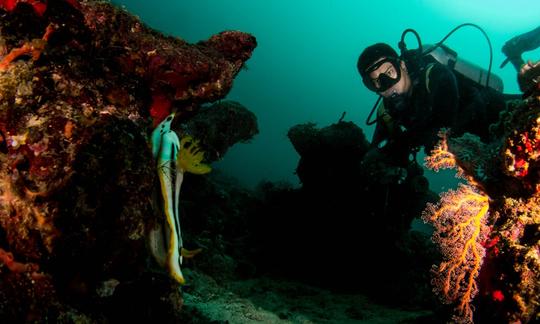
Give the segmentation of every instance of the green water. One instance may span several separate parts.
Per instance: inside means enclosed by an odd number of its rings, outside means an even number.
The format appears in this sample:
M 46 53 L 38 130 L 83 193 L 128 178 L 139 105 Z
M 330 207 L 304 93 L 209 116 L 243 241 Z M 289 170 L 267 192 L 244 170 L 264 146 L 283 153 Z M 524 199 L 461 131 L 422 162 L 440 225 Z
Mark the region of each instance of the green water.
M 150 26 L 165 33 L 178 36 L 190 42 L 196 42 L 224 30 L 239 30 L 256 35 L 259 44 L 252 57 L 247 63 L 248 69 L 240 72 L 228 97 L 241 103 L 258 115 L 260 134 L 248 144 L 238 144 L 229 151 L 222 161 L 213 165 L 238 178 L 247 186 L 253 187 L 261 180 L 284 181 L 299 184 L 294 172 L 299 157 L 286 137 L 287 129 L 298 123 L 312 122 L 325 126 L 337 121 L 343 112 L 347 112 L 345 120 L 352 121 L 363 127 L 367 137 L 371 138 L 375 126 L 365 126 L 364 122 L 376 98 L 374 94 L 363 87 L 355 66 L 357 58 L 363 48 L 376 42 L 387 42 L 396 48 L 403 29 L 413 28 L 419 33 L 424 43 L 436 43 L 458 24 L 469 22 L 480 25 L 490 37 L 493 47 L 493 71 L 504 80 L 506 93 L 517 93 L 516 73 L 510 63 L 503 69 L 498 68 L 504 57 L 500 49 L 508 39 L 537 27 L 540 14 L 540 0 L 491 1 L 457 0 L 420 1 L 304 0 L 300 1 L 270 0 L 199 0 L 195 1 L 167 0 L 144 1 L 140 0 L 114 0 L 116 4 L 124 5 L 129 11 L 137 15 Z M 478 30 L 468 27 L 454 34 L 446 44 L 459 53 L 460 57 L 487 68 L 489 60 L 489 49 L 484 37 Z M 442 175 L 429 174 L 433 190 L 439 191 L 454 186 L 456 182 L 450 171 Z M 540 59 L 540 50 L 525 53 L 524 59 Z M 410 49 L 416 47 L 416 40 L 411 36 L 406 39 Z

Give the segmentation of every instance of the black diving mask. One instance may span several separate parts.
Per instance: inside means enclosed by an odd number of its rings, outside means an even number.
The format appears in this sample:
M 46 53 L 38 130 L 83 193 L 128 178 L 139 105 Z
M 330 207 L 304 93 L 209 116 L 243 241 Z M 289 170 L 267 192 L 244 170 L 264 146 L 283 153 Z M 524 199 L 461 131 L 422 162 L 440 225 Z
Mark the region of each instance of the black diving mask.
M 371 66 L 366 69 L 363 75 L 363 82 L 366 87 L 372 91 L 380 93 L 386 91 L 400 81 L 401 75 L 400 63 L 398 59 L 391 57 L 387 57 L 377 62 Z M 372 72 L 380 68 L 383 65 L 383 71 L 375 78 L 371 78 L 370 75 Z

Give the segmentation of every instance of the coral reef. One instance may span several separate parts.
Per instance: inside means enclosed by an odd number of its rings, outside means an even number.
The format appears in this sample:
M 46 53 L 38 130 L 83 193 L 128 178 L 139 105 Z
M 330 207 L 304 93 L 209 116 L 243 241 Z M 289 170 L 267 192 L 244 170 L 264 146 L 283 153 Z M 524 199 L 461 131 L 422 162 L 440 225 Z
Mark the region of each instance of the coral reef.
M 235 31 L 226 31 L 193 45 L 175 37 L 141 37 L 141 34 L 151 36 L 153 32 L 140 23 L 133 21 L 120 11 L 111 12 L 107 3 L 95 4 L 87 7 L 83 2 L 83 10 L 85 22 L 91 32 L 96 35 L 93 41 L 95 46 L 107 52 L 95 54 L 115 58 L 107 68 L 115 72 L 119 69 L 124 75 L 142 78 L 151 91 L 152 102 L 150 106 L 150 112 L 156 124 L 169 114 L 172 105 L 178 114 L 192 114 L 202 103 L 214 101 L 223 98 L 231 89 L 233 80 L 251 54 L 256 45 L 256 39 L 248 34 Z
M 293 146 L 300 155 L 300 160 L 296 172 L 304 187 L 316 187 L 326 191 L 329 188 L 335 188 L 339 185 L 331 182 L 340 182 L 343 170 L 347 170 L 353 174 L 358 174 L 358 167 L 363 156 L 368 149 L 368 143 L 363 133 L 362 129 L 351 122 L 341 121 L 330 126 L 318 129 L 311 123 L 293 126 L 288 132 L 288 136 Z M 343 165 L 337 165 L 335 161 L 340 161 Z
M 499 122 L 490 127 L 494 139 L 488 143 L 482 143 L 477 137 L 467 134 L 459 138 L 452 138 L 443 133 L 441 142 L 426 160 L 426 165 L 436 170 L 443 167 L 455 167 L 468 184 L 444 194 L 439 204 L 428 206 L 424 213 L 424 220 L 432 224 L 435 229 L 433 240 L 440 248 L 444 258 L 441 264 L 435 267 L 433 280 L 434 290 L 440 294 L 443 301 L 452 304 L 456 309 L 454 320 L 458 322 L 531 322 L 540 320 L 540 219 L 539 215 L 540 183 L 540 89 L 534 81 L 522 101 L 512 102 L 500 117 Z
M 190 119 L 184 124 L 179 122 L 178 127 L 172 126 L 179 133 L 187 133 L 200 140 L 200 145 L 206 153 L 205 158 L 210 161 L 214 161 L 220 159 L 234 143 L 243 142 L 247 142 L 258 133 L 257 119 L 255 115 L 240 103 L 234 101 L 224 100 L 208 106 L 201 107 L 196 115 Z
M 147 233 L 162 216 L 153 199 L 156 185 L 155 163 L 147 141 L 153 126 L 172 111 L 176 111 L 178 127 L 195 117 L 202 104 L 222 99 L 231 88 L 233 80 L 256 46 L 255 37 L 242 32 L 226 31 L 196 44 L 189 44 L 181 39 L 162 35 L 141 23 L 137 18 L 105 1 L 0 1 L 0 256 L 0 317 L 7 322 L 38 321 L 77 321 L 102 322 L 107 320 L 146 319 L 175 321 L 182 304 L 182 297 L 177 284 L 152 263 L 147 248 Z M 239 113 L 226 118 L 217 107 L 204 114 L 213 120 L 204 125 L 210 129 L 225 129 L 230 133 L 227 142 L 215 142 L 217 136 L 205 138 L 205 144 L 223 153 L 238 140 L 245 140 L 256 132 L 256 121 L 242 108 Z M 239 135 L 225 127 L 235 117 L 250 125 Z

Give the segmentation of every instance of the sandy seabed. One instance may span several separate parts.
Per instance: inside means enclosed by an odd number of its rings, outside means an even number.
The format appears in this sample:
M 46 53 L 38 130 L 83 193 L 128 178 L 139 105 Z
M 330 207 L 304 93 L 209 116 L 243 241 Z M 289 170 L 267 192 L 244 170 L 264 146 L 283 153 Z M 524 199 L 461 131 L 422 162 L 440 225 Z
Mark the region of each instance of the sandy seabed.
M 218 283 L 211 277 L 191 270 L 186 274 L 190 284 L 184 288 L 184 310 L 187 323 L 305 323 L 418 323 L 431 316 L 432 312 L 428 310 L 408 310 L 379 305 L 369 300 L 366 296 L 358 294 L 341 294 L 291 281 L 285 281 L 267 277 Z

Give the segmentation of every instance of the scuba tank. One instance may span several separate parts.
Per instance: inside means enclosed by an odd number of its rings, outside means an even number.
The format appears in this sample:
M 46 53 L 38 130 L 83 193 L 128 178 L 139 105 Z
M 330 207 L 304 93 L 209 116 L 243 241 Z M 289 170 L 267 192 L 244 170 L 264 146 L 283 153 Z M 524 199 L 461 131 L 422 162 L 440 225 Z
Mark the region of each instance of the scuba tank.
M 459 73 L 463 76 L 479 84 L 486 85 L 502 94 L 504 87 L 503 82 L 501 78 L 495 74 L 462 58 L 458 57 L 457 53 L 445 45 L 443 44 L 436 46 L 431 44 L 427 44 L 423 47 L 427 56 L 431 56 L 435 60 L 440 63 L 447 66 L 455 72 Z M 490 75 L 489 80 L 488 79 L 488 74 Z

